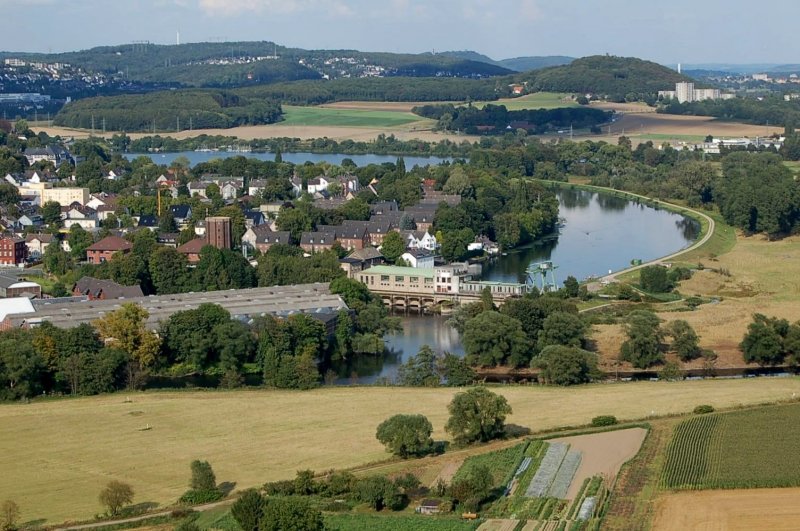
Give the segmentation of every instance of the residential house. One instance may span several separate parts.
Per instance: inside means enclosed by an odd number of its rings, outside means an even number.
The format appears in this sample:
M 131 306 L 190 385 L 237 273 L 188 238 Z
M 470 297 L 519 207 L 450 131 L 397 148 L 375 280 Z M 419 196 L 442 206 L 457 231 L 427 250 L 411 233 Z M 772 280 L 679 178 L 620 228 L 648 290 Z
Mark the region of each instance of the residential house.
M 364 269 L 361 261 L 354 258 L 346 257 L 339 260 L 341 269 L 346 273 L 347 278 L 353 279 L 357 278 L 358 273 L 360 273 Z
M 333 197 L 328 196 L 326 192 L 322 192 L 315 195 L 315 199 L 313 202 L 314 207 L 324 210 L 334 210 L 342 206 L 350 200 L 346 197 L 341 196 Z
M 440 511 L 441 501 L 434 499 L 423 499 L 420 504 L 415 510 L 416 513 L 421 514 L 427 515 L 438 514 Z
M 101 193 L 91 194 L 89 199 L 84 205 L 97 210 L 98 210 L 100 206 L 107 206 L 112 207 L 112 211 L 118 204 L 119 198 L 118 194 L 102 192 Z
M 29 165 L 31 166 L 38 162 L 45 161 L 52 162 L 57 169 L 64 162 L 70 160 L 70 156 L 62 147 L 51 145 L 44 148 L 28 148 L 24 153 Z
M 461 195 L 447 194 L 440 191 L 427 191 L 419 204 L 433 204 L 438 205 L 443 202 L 452 207 L 460 204 L 462 200 Z
M 190 196 L 194 196 L 196 195 L 207 199 L 207 188 L 209 183 L 204 182 L 200 181 L 201 182 L 190 182 L 187 187 L 189 191 Z
M 338 177 L 338 181 L 341 185 L 344 194 L 351 193 L 356 194 L 361 188 L 360 184 L 357 177 L 351 174 L 346 174 Z
M 12 235 L 3 235 L 0 239 L 0 265 L 15 265 L 24 264 L 27 257 L 27 249 L 25 239 L 19 238 Z
M 250 227 L 259 226 L 265 223 L 265 217 L 263 213 L 259 210 L 244 210 L 245 222 L 245 226 Z
M 98 219 L 97 212 L 90 207 L 82 206 L 78 203 L 74 203 L 68 207 L 62 207 L 62 216 L 64 228 L 69 229 L 74 225 L 80 225 L 84 230 L 93 231 L 98 227 Z
M 374 221 L 370 220 L 367 225 L 370 244 L 374 246 L 380 246 L 382 243 L 384 238 L 388 232 L 394 230 L 391 222 L 383 220 Z
M 83 276 L 73 287 L 72 292 L 74 296 L 85 296 L 90 300 L 100 300 L 119 299 L 144 296 L 140 286 L 136 285 L 130 286 L 125 286 L 109 280 L 98 279 L 86 276 Z
M 176 248 L 178 247 L 178 243 L 180 239 L 180 233 L 162 233 L 157 233 L 157 242 L 165 247 Z
M 105 177 L 107 180 L 116 181 L 121 176 L 112 170 L 109 170 Z
M 498 244 L 494 242 L 484 235 L 478 235 L 472 243 L 468 244 L 467 249 L 469 251 L 484 251 L 491 255 L 495 255 L 499 253 L 500 249 Z
M 28 234 L 25 239 L 25 244 L 27 248 L 28 256 L 38 259 L 43 255 L 48 245 L 54 240 L 54 236 L 51 234 Z
M 326 177 L 322 176 L 312 179 L 307 182 L 307 190 L 309 194 L 315 194 L 319 192 L 325 191 L 331 183 Z
M 294 174 L 290 181 L 292 188 L 293 194 L 294 192 L 295 197 L 299 197 L 303 191 L 302 179 Z
M 19 217 L 17 221 L 19 225 L 23 230 L 42 226 L 44 224 L 42 216 L 38 214 L 24 214 Z
M 316 253 L 332 249 L 333 245 L 336 240 L 336 234 L 333 232 L 323 232 L 318 231 L 314 232 L 303 232 L 301 235 L 300 247 L 307 253 Z
M 146 228 L 153 232 L 158 229 L 159 221 L 157 216 L 149 214 L 141 214 L 137 222 L 137 228 Z
M 132 244 L 123 238 L 116 236 L 109 236 L 97 242 L 87 248 L 87 260 L 93 264 L 98 265 L 110 260 L 117 253 L 126 254 L 131 252 L 132 248 Z
M 413 268 L 434 268 L 434 255 L 429 251 L 422 249 L 410 249 L 401 255 L 401 258 Z
M 265 214 L 273 217 L 277 217 L 282 208 L 293 208 L 293 203 L 286 201 L 273 201 L 275 202 L 264 203 L 259 206 L 259 210 Z
M 438 249 L 438 244 L 435 236 L 425 231 L 401 230 L 400 232 L 403 236 L 406 242 L 406 247 L 409 249 L 422 249 L 434 252 Z
M 365 221 L 345 220 L 340 227 L 336 227 L 336 233 L 337 239 L 345 250 L 349 250 L 358 249 L 362 249 L 370 243 L 368 230 L 369 222 Z
M 428 231 L 433 226 L 436 210 L 438 206 L 434 204 L 419 204 L 405 209 L 403 213 L 411 216 L 415 225 L 417 230 L 424 231 Z
M 204 220 L 200 220 L 195 223 L 194 230 L 195 235 L 199 237 L 205 237 L 206 231 L 206 221 Z
M 389 212 L 398 212 L 399 208 L 398 203 L 394 200 L 389 201 L 380 201 L 370 204 L 370 215 L 381 215 L 385 214 Z
M 205 238 L 196 238 L 176 248 L 178 252 L 185 255 L 189 264 L 197 264 L 200 260 L 200 251 L 208 244 Z
M 268 225 L 261 225 L 248 228 L 242 238 L 242 244 L 247 246 L 251 249 L 256 249 L 263 254 L 268 251 L 270 247 L 276 244 L 283 244 L 288 245 L 290 242 L 290 232 L 286 231 L 272 231 Z
M 385 261 L 384 257 L 380 251 L 373 247 L 365 247 L 362 249 L 358 249 L 351 252 L 348 256 L 348 258 L 353 258 L 361 261 L 365 269 L 377 265 L 382 265 Z
M 187 227 L 192 215 L 192 210 L 190 205 L 171 205 L 170 208 L 170 212 L 174 219 L 177 225 L 182 229 Z
M 243 186 L 242 182 L 232 181 L 227 181 L 220 184 L 220 193 L 224 201 L 225 200 L 231 200 L 236 198 L 240 190 Z
M 247 193 L 249 196 L 256 197 L 261 197 L 268 181 L 264 180 L 254 179 L 249 182 Z

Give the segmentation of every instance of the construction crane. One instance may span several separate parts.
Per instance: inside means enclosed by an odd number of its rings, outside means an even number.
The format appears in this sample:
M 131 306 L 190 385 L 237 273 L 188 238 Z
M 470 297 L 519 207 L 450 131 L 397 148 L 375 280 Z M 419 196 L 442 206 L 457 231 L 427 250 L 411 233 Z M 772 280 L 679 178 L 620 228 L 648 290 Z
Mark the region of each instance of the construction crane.
M 551 261 L 542 261 L 544 262 L 533 263 L 528 266 L 527 271 L 527 278 L 526 283 L 530 286 L 536 286 L 542 292 L 553 292 L 559 290 L 554 271 L 559 267 Z

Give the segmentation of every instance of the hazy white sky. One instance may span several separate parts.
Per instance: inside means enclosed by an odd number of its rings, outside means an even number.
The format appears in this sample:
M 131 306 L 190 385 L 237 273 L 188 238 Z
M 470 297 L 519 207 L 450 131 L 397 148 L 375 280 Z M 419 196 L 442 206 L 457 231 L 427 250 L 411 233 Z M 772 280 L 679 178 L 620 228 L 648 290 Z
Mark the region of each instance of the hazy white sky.
M 434 50 L 474 50 L 498 59 L 528 55 L 560 55 L 581 56 L 606 53 L 646 58 L 664 63 L 734 62 L 800 63 L 797 21 L 800 17 L 800 0 L 774 0 L 762 3 L 744 0 L 499 0 L 0 0 L 0 51 L 64 51 L 143 40 L 159 43 L 174 43 L 179 29 L 182 42 L 233 40 L 267 40 L 294 47 L 419 53 Z

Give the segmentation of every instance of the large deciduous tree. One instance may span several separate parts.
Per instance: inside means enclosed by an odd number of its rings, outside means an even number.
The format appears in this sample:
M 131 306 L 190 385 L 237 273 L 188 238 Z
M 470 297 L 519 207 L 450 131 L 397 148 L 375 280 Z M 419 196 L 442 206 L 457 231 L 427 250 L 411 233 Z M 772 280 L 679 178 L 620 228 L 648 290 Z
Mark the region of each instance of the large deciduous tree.
M 405 415 L 399 414 L 391 417 L 380 424 L 377 429 L 376 438 L 387 447 L 387 450 L 402 458 L 424 455 L 431 451 L 433 444 L 431 437 L 433 429 L 429 420 L 424 415 Z
M 526 364 L 530 359 L 532 352 L 532 348 L 523 331 L 520 322 L 513 318 L 494 311 L 484 311 L 466 323 L 463 342 L 469 363 L 485 366 L 493 366 L 506 364 L 512 366 L 518 366 Z
M 503 396 L 495 394 L 484 387 L 477 387 L 464 392 L 458 393 L 448 406 L 450 416 L 445 428 L 454 438 L 458 444 L 467 444 L 477 442 L 485 442 L 503 436 L 506 416 L 512 413 L 512 409 Z
M 130 485 L 116 480 L 111 480 L 101 492 L 99 496 L 99 501 L 103 506 L 108 508 L 108 513 L 112 516 L 116 516 L 124 506 L 132 503 L 134 495 L 134 490 Z

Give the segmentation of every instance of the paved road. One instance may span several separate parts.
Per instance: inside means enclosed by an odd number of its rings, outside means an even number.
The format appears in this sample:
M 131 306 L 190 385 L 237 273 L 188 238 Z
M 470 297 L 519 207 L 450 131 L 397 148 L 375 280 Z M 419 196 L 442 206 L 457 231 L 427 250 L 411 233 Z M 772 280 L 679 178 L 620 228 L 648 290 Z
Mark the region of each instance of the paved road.
M 713 236 L 715 229 L 715 221 L 709 216 L 699 211 L 678 205 L 659 200 L 652 199 L 638 194 L 626 193 L 628 195 L 649 201 L 653 201 L 662 205 L 687 211 L 701 217 L 707 221 L 708 225 L 708 229 L 705 235 L 699 240 L 689 247 L 663 257 L 659 258 L 609 274 L 601 278 L 600 282 L 607 283 L 615 281 L 618 276 L 652 265 L 659 264 L 673 259 L 683 254 L 694 250 L 703 245 Z

